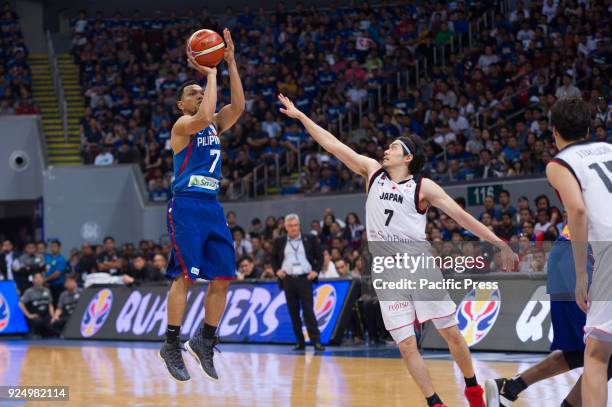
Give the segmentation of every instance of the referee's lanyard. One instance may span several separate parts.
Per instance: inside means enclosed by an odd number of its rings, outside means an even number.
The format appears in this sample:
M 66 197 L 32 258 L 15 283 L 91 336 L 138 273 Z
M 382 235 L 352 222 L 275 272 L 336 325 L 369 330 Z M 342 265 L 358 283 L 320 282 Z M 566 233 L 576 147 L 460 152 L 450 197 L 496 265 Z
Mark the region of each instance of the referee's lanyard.
M 293 242 L 289 240 L 288 242 L 295 255 L 295 260 L 292 264 L 292 274 L 294 275 L 298 275 L 303 274 L 302 269 L 301 263 L 300 263 L 298 255 L 301 242 L 301 240 L 297 240 L 297 245 L 294 246 Z

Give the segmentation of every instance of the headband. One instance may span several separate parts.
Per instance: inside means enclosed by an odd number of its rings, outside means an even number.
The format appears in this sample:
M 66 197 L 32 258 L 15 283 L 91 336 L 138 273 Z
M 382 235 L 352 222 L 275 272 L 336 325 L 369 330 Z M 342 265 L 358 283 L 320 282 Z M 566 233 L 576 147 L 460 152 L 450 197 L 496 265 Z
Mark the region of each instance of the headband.
M 412 154 L 410 150 L 406 144 L 400 139 L 396 139 L 396 141 L 398 141 L 403 148 L 407 156 Z

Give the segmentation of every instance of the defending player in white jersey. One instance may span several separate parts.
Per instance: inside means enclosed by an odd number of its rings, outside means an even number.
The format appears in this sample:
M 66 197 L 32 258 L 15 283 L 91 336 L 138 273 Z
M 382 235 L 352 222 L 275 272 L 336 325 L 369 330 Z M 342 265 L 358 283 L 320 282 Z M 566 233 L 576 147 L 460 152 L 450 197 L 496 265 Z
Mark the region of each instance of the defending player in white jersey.
M 281 94 L 278 99 L 282 104 L 281 112 L 292 118 L 299 120 L 308 132 L 322 147 L 341 161 L 354 172 L 368 179 L 368 195 L 366 209 L 366 224 L 369 241 L 425 242 L 426 211 L 430 204 L 439 208 L 463 227 L 482 239 L 490 242 L 500 249 L 505 269 L 511 269 L 518 259 L 510 247 L 464 210 L 437 184 L 431 180 L 418 175 L 424 164 L 425 157 L 419 144 L 410 138 L 401 137 L 393 142 L 385 152 L 382 164 L 369 157 L 358 154 L 327 131 L 319 126 L 296 108 L 290 100 Z M 445 406 L 435 391 L 428 371 L 418 350 L 413 327 L 415 318 L 424 321 L 431 319 L 441 335 L 447 342 L 452 356 L 464 375 L 466 384 L 465 395 L 471 407 L 484 407 L 483 390 L 477 382 L 468 346 L 458 328 L 455 313 L 455 306 L 446 293 L 446 300 L 435 304 L 425 301 L 397 301 L 396 307 L 381 305 L 386 328 L 390 331 L 400 350 L 405 364 L 431 407 L 441 407 Z
M 557 192 L 567 212 L 576 272 L 576 300 L 580 308 L 588 314 L 584 328 L 586 345 L 582 383 L 582 393 L 583 407 L 602 407 L 607 405 L 607 375 L 608 363 L 612 354 L 612 254 L 612 147 L 610 143 L 589 141 L 589 129 L 591 121 L 591 111 L 588 104 L 579 97 L 558 100 L 551 110 L 551 122 L 556 144 L 560 151 L 546 168 L 547 177 Z M 594 259 L 593 280 L 589 290 L 588 286 L 587 261 L 587 243 L 592 246 Z

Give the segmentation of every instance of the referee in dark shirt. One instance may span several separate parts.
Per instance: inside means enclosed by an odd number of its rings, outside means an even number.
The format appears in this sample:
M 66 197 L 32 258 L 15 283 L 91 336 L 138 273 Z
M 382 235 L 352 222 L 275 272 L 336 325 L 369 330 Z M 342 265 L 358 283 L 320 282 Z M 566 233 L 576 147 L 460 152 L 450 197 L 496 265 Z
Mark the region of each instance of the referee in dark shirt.
M 297 342 L 293 350 L 305 350 L 305 340 L 302 330 L 302 322 L 300 316 L 300 305 L 303 312 L 306 327 L 311 341 L 317 351 L 323 351 L 324 347 L 320 344 L 320 333 L 313 307 L 313 292 L 312 283 L 318 276 L 322 262 L 322 253 L 316 237 L 309 235 L 302 235 L 300 229 L 300 221 L 297 214 L 286 215 L 284 224 L 288 235 L 277 238 L 274 243 L 272 257 L 273 266 L 280 281 L 281 287 L 285 292 L 286 300 Z

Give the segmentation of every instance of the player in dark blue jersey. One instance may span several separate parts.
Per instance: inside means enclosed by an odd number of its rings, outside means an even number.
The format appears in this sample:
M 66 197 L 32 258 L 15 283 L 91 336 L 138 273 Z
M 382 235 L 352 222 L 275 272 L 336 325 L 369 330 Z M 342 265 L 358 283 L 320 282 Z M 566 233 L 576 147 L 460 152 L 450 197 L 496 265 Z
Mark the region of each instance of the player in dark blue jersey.
M 185 82 L 178 90 L 178 108 L 183 114 L 174 124 L 171 134 L 171 146 L 174 154 L 173 161 L 175 178 L 172 185 L 173 195 L 167 210 L 167 223 L 173 246 L 166 274 L 173 280 L 167 303 L 168 325 L 165 342 L 158 354 L 173 378 L 179 381 L 189 380 L 190 376 L 183 361 L 179 344 L 180 328 L 187 299 L 188 289 L 197 278 L 210 280 L 204 304 L 205 317 L 202 325 L 185 345 L 186 349 L 196 360 L 207 378 L 214 380 L 219 380 L 213 362 L 213 348 L 218 342 L 216 331 L 226 303 L 226 296 L 230 280 L 235 279 L 235 257 L 232 237 L 221 206 L 216 199 L 221 179 L 221 148 L 219 136 L 235 124 L 244 110 L 245 98 L 234 55 L 234 46 L 229 30 L 225 29 L 223 33 L 226 45 L 225 56 L 230 78 L 231 94 L 231 103 L 215 113 L 217 98 L 216 68 L 201 67 L 193 58 L 189 57 L 189 65 L 206 76 L 206 85 L 204 89 L 195 81 Z

